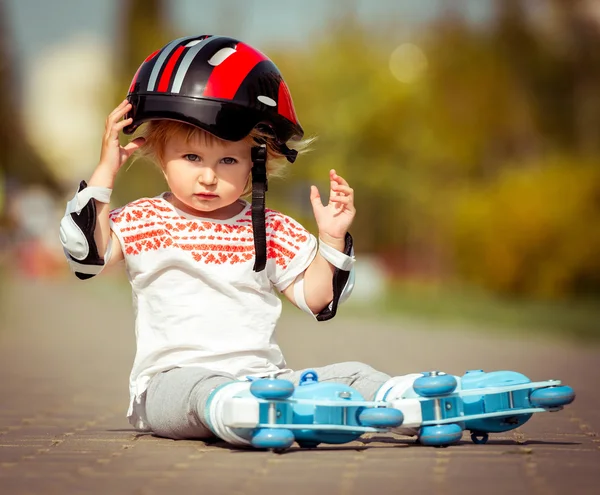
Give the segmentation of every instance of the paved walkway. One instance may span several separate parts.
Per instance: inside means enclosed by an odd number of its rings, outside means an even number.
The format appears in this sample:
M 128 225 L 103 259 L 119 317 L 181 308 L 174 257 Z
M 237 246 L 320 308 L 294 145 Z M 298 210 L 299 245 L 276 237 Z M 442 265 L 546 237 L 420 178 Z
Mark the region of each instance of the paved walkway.
M 460 328 L 436 328 L 414 321 L 373 321 L 339 317 L 324 325 L 290 314 L 281 322 L 279 339 L 291 366 L 298 368 L 349 360 L 364 361 L 392 374 L 437 369 L 456 374 L 475 368 L 519 370 L 535 380 L 558 378 L 576 388 L 576 403 L 557 414 L 538 414 L 517 431 L 492 436 L 488 444 L 480 447 L 467 441 L 444 450 L 418 446 L 410 439 L 380 434 L 343 446 L 304 451 L 293 449 L 282 456 L 268 452 L 232 450 L 222 443 L 208 444 L 197 441 L 173 441 L 134 433 L 124 416 L 128 399 L 127 378 L 133 355 L 132 317 L 128 292 L 100 279 L 88 282 L 36 282 L 20 280 L 2 288 L 0 331 L 0 494 L 162 494 L 166 493 L 239 494 L 302 493 L 317 494 L 388 493 L 459 494 L 482 493 L 573 494 L 600 493 L 600 396 L 598 392 L 600 350 L 522 336 L 518 341 L 480 335 Z

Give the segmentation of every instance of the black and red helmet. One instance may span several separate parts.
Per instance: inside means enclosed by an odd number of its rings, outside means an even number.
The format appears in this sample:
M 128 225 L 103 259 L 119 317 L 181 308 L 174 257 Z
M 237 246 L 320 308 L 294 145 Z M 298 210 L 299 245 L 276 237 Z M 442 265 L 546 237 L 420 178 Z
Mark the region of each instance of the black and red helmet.
M 147 57 L 137 71 L 132 81 L 127 97 L 133 107 L 127 117 L 133 117 L 133 123 L 124 129 L 125 134 L 131 134 L 144 122 L 156 119 L 167 119 L 185 122 L 201 128 L 222 139 L 236 141 L 243 139 L 257 126 L 267 127 L 277 142 L 283 145 L 288 141 L 302 139 L 304 132 L 298 121 L 289 90 L 279 70 L 269 58 L 254 48 L 240 41 L 228 37 L 209 35 L 201 35 L 176 39 Z
M 131 135 L 142 123 L 157 119 L 176 120 L 196 126 L 224 140 L 238 141 L 244 138 L 256 127 L 272 135 L 274 147 L 284 154 L 290 162 L 294 162 L 297 152 L 286 145 L 289 140 L 300 140 L 304 133 L 298 121 L 288 87 L 276 65 L 261 52 L 242 42 L 228 37 L 206 35 L 179 38 L 148 56 L 138 69 L 131 83 L 127 97 L 133 108 L 126 116 L 134 121 L 122 131 Z M 266 157 L 266 143 L 257 143 L 252 149 L 252 220 L 255 249 L 254 271 L 263 271 L 266 265 L 265 194 L 267 188 Z

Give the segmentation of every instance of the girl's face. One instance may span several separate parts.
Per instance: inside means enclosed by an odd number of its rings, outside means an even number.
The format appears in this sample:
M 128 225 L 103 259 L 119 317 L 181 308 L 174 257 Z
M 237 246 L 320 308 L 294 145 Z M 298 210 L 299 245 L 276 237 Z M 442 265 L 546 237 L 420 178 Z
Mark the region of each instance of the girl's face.
M 237 202 L 245 189 L 252 166 L 250 144 L 245 140 L 234 142 L 208 138 L 204 133 L 195 133 L 188 141 L 184 133 L 175 133 L 165 144 L 162 156 L 163 171 L 173 197 L 172 203 L 180 209 L 197 216 L 208 216 L 218 219 L 226 219 L 236 215 L 242 210 L 243 206 Z

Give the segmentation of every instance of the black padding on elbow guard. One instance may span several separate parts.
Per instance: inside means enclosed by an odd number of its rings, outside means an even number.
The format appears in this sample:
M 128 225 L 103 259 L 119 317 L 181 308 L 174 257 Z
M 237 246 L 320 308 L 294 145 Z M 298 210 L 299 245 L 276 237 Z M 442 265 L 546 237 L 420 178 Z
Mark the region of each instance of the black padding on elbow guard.
M 317 321 L 326 321 L 331 319 L 336 315 L 340 297 L 347 282 L 350 275 L 350 271 L 345 271 L 335 268 L 333 276 L 333 299 L 331 303 L 316 316 Z M 344 254 L 350 256 L 352 252 L 353 244 L 352 236 L 347 232 L 345 238 Z
M 99 266 L 104 266 L 104 259 L 99 256 L 98 249 L 94 237 L 97 216 L 95 200 L 91 199 L 81 211 L 78 215 L 76 212 L 70 214 L 71 218 L 83 233 L 87 241 L 89 248 L 88 254 L 85 259 L 78 260 L 69 255 L 73 261 L 84 265 Z M 75 271 L 75 275 L 80 279 L 85 280 L 94 276 L 94 274 L 88 274 Z M 86 188 L 88 183 L 81 181 L 78 191 L 79 192 Z

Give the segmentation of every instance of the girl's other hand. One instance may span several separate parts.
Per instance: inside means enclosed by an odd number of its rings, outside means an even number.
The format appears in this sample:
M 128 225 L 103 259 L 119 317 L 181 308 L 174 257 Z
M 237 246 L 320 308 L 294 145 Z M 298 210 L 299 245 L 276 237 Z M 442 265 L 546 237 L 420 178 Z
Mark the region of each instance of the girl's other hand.
M 123 128 L 132 123 L 132 118 L 122 119 L 131 110 L 132 105 L 125 99 L 109 115 L 106 120 L 105 129 L 102 144 L 100 160 L 98 167 L 111 174 L 116 175 L 118 171 L 131 155 L 135 151 L 141 147 L 144 143 L 144 138 L 137 138 L 133 140 L 125 146 L 121 146 L 119 142 L 119 134 Z
M 353 222 L 356 212 L 354 204 L 354 192 L 345 179 L 337 174 L 335 170 L 331 170 L 329 175 L 330 181 L 330 186 L 329 201 L 327 205 L 323 205 L 317 186 L 311 186 L 311 192 L 310 197 L 319 233 L 320 238 L 328 244 L 337 249 L 343 249 L 345 235 Z

